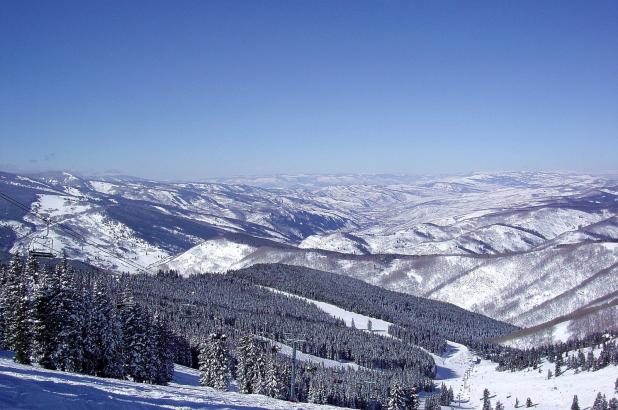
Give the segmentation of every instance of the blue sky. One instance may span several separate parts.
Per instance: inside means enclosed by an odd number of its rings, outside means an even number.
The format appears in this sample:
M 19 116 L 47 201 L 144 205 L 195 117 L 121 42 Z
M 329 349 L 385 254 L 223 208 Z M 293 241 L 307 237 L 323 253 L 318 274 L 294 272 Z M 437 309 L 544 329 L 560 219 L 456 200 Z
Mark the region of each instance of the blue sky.
M 0 170 L 70 169 L 89 173 L 111 171 L 163 179 L 191 179 L 241 174 L 383 172 L 423 174 L 497 170 L 565 169 L 594 171 L 618 168 L 618 1 L 320 1 L 22 1 L 2 1 L 0 23 Z

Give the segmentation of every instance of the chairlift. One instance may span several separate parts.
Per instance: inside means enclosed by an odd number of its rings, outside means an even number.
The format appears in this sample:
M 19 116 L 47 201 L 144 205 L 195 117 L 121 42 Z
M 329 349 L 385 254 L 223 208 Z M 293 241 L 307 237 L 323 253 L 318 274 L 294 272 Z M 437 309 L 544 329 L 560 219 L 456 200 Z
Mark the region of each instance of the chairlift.
M 52 259 L 56 257 L 53 246 L 53 238 L 49 234 L 49 222 L 46 222 L 46 230 L 44 236 L 34 237 L 31 241 L 28 250 L 29 256 L 36 258 L 45 258 Z

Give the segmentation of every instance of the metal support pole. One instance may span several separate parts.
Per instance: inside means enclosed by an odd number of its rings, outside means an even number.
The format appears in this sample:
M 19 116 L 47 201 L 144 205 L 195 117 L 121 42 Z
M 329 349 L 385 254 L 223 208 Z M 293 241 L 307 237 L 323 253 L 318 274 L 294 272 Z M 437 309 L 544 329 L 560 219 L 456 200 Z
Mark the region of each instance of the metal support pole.
M 303 343 L 307 340 L 299 338 L 295 338 L 290 335 L 286 334 L 286 338 L 285 339 L 286 343 L 291 344 L 292 350 L 292 367 L 291 371 L 290 392 L 290 401 L 296 401 L 295 385 L 296 379 L 296 359 L 297 343 Z

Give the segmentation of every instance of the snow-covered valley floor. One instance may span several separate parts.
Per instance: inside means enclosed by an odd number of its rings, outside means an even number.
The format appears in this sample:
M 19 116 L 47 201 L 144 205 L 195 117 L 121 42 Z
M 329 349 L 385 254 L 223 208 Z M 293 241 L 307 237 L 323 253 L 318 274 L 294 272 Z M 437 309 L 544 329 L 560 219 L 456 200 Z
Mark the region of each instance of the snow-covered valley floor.
M 11 352 L 0 351 L 0 409 L 6 410 L 19 409 L 107 409 L 115 410 L 126 409 L 226 409 L 240 410 L 265 409 L 334 409 L 334 407 L 314 405 L 305 403 L 294 404 L 260 395 L 246 395 L 233 392 L 221 392 L 210 388 L 199 386 L 198 380 L 199 376 L 196 370 L 176 365 L 174 380 L 167 386 L 160 386 L 136 383 L 122 380 L 100 378 L 65 372 L 47 370 L 36 367 L 14 364 Z

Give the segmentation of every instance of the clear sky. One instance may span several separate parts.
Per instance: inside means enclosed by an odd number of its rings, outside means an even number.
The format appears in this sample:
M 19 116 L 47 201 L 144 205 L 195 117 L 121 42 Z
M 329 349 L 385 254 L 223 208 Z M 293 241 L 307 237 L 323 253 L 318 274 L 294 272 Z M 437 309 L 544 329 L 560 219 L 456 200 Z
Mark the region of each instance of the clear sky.
M 0 170 L 69 169 L 88 173 L 111 171 L 154 178 L 191 179 L 243 174 L 300 173 L 455 173 L 479 170 L 521 170 L 554 169 L 595 171 L 618 168 L 618 1 L 362 1 L 358 0 L 264 1 L 47 1 L 3 0 L 0 9 Z

